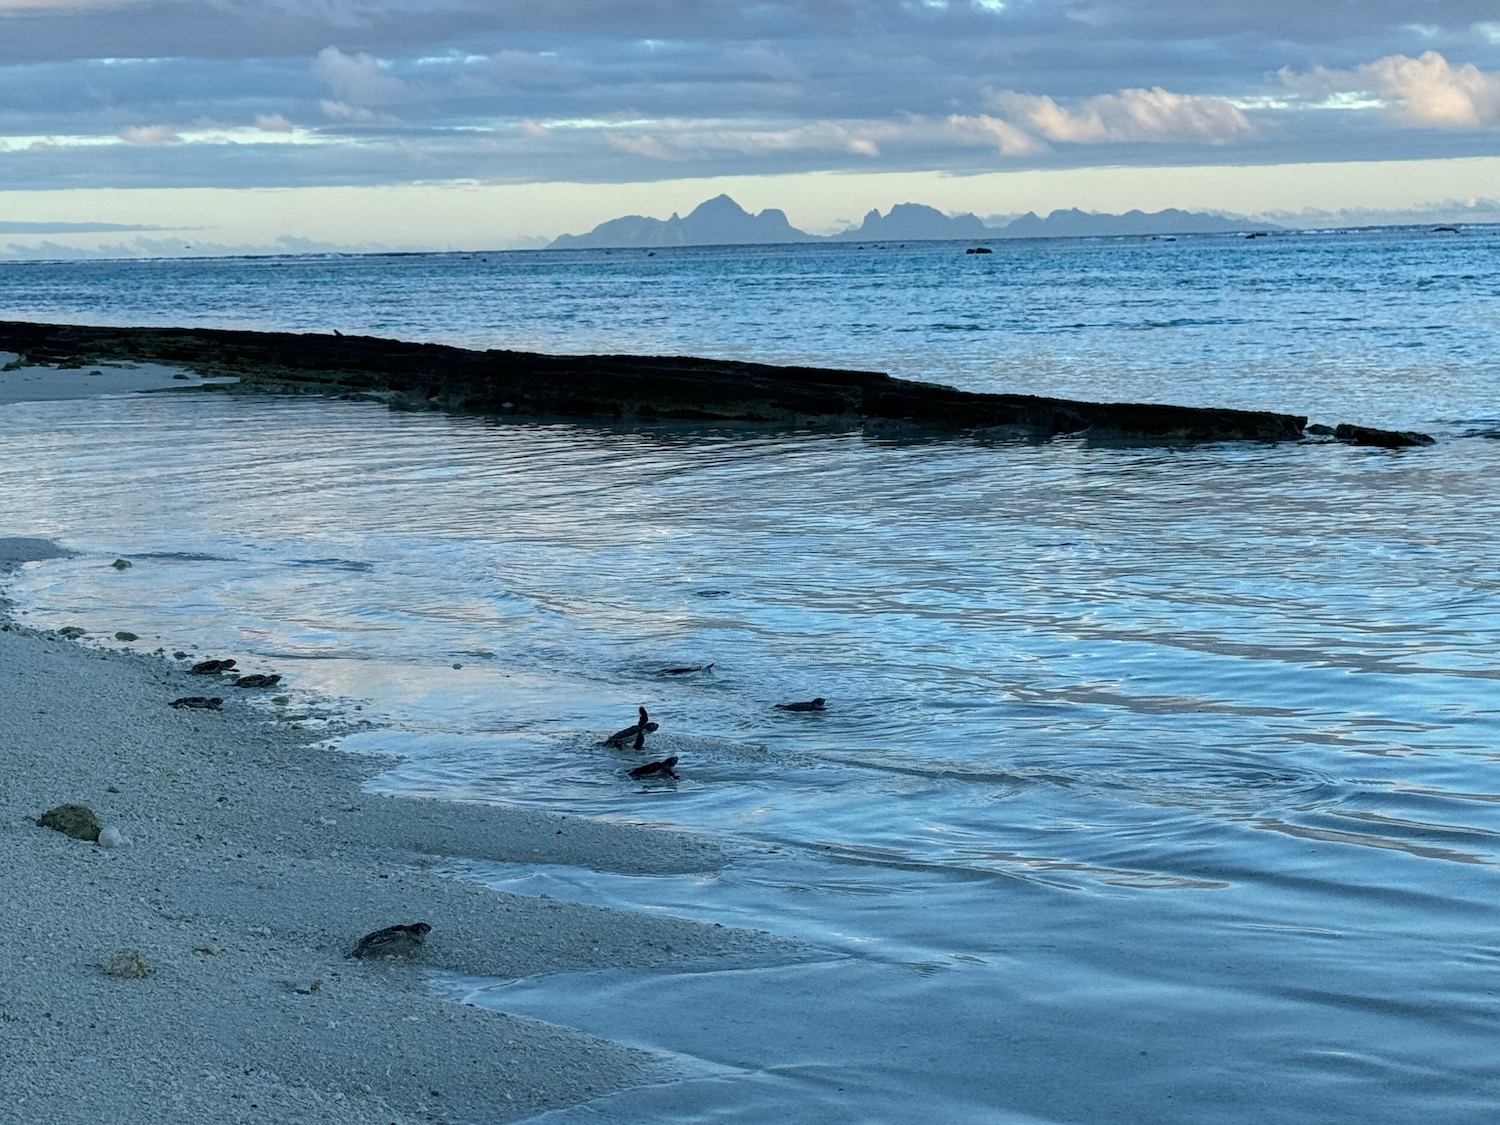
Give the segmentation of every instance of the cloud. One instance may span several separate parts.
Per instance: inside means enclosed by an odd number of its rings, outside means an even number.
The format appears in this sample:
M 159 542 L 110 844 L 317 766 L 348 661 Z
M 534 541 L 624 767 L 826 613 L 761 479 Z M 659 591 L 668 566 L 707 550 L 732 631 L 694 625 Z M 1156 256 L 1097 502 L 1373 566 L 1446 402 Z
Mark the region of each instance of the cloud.
M 383 105 L 404 100 L 408 95 L 408 88 L 402 81 L 387 73 L 379 60 L 366 53 L 347 55 L 335 47 L 329 46 L 320 51 L 313 64 L 313 73 L 329 86 L 336 96 L 338 102 L 351 107 L 364 108 Z
M 1477 129 L 1500 126 L 1500 76 L 1484 72 L 1471 63 L 1455 66 L 1437 51 L 1427 51 L 1415 58 L 1393 54 L 1352 68 L 1340 70 L 1318 67 L 1302 72 L 1283 67 L 1277 75 L 1287 89 L 1322 98 L 1314 104 L 1320 108 L 1383 109 L 1388 120 L 1399 127 Z
M 264 132 L 281 133 L 292 133 L 296 127 L 281 114 L 257 114 L 254 123 L 256 129 Z
M 1464 128 L 1480 128 L 1500 125 L 1500 76 L 1484 73 L 1470 62 L 1456 67 L 1435 51 L 1427 51 L 1415 59 L 1402 55 L 1387 56 L 1359 68 L 1360 73 L 1369 78 L 1377 92 L 1391 104 L 1396 119 L 1404 125 Z
M 1178 94 L 1159 87 L 1146 89 L 1137 88 L 1084 98 L 1074 110 L 1062 107 L 1051 96 L 1023 94 L 1007 90 L 990 90 L 987 100 L 1002 116 L 1049 140 L 1061 143 L 1095 144 L 1108 142 L 1147 143 L 1183 142 L 1220 144 L 1254 135 L 1256 130 L 1243 112 L 1222 97 Z
M 143 224 L 88 221 L 0 221 L 0 234 L 90 234 L 108 232 L 158 231 L 166 228 Z
M 608 126 L 602 129 L 605 141 L 615 149 L 656 160 L 681 160 L 719 152 L 755 155 L 760 154 L 810 152 L 840 152 L 867 158 L 879 157 L 881 140 L 908 136 L 911 128 L 898 122 L 870 122 L 848 123 L 826 121 L 810 122 L 786 128 L 747 128 L 734 121 L 687 120 L 659 120 L 656 132 L 626 134 Z M 539 136 L 535 123 L 524 123 L 521 130 L 531 136 Z
M 1002 119 L 983 114 L 977 115 L 950 115 L 946 120 L 948 131 L 957 138 L 983 144 L 991 144 L 1004 155 L 1017 156 L 1046 151 L 1049 147 L 1033 135 Z
M 152 125 L 150 126 L 132 126 L 122 129 L 118 134 L 119 138 L 129 144 L 143 146 L 161 146 L 178 143 L 182 140 L 181 136 L 168 125 Z

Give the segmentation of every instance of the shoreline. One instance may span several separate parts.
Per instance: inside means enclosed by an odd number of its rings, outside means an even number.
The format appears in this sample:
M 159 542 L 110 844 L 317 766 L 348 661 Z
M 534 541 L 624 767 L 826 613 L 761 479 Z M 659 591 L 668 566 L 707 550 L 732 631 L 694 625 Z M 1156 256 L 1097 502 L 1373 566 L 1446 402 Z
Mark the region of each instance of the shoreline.
M 629 874 L 709 871 L 733 858 L 719 843 L 681 833 L 512 808 L 377 795 L 362 788 L 385 761 L 321 746 L 332 737 L 191 674 L 169 656 L 104 649 L 14 624 L 0 599 L 0 722 L 8 784 L 0 788 L 1 895 L 10 906 L 7 971 L 0 983 L 0 1102 L 31 1120 L 125 1125 L 331 1122 L 344 1125 L 511 1121 L 683 1073 L 675 1060 L 554 1026 L 439 999 L 429 986 L 430 971 L 507 980 L 572 969 L 724 967 L 796 960 L 801 948 L 766 934 L 659 916 L 502 893 L 433 872 L 448 857 L 576 865 Z M 418 919 L 434 927 L 413 962 L 349 960 L 345 955 L 361 934 Z M 114 850 L 35 825 L 42 811 L 67 801 L 87 804 L 132 841 Z M 13 566 L 59 553 L 48 540 L 0 539 L 0 582 Z M 126 948 L 138 951 L 153 971 L 143 979 L 111 978 L 100 967 Z M 204 692 L 225 696 L 223 711 L 172 710 L 170 699 Z

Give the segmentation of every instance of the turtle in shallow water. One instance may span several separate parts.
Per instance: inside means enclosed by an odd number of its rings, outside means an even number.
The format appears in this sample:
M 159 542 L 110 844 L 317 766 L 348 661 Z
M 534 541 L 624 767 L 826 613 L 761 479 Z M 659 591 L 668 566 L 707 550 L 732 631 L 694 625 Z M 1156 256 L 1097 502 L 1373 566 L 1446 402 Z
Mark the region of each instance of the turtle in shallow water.
M 259 688 L 275 686 L 281 681 L 281 674 L 250 674 L 240 676 L 234 680 L 232 686 L 239 688 Z
M 170 701 L 169 706 L 178 709 L 197 709 L 220 710 L 222 705 L 222 697 L 189 696 L 180 698 Z
M 775 705 L 775 709 L 793 712 L 802 712 L 823 711 L 825 707 L 825 700 L 822 696 L 811 700 L 786 703 L 779 703 Z
M 673 676 L 684 675 L 711 670 L 714 666 L 713 661 L 706 664 L 694 666 L 684 666 L 664 668 L 659 671 L 659 675 L 668 675 Z
M 198 662 L 192 665 L 189 670 L 193 674 L 205 675 L 216 674 L 226 671 L 234 667 L 236 663 L 236 659 L 231 658 L 227 659 L 211 659 Z
M 348 956 L 360 959 L 409 956 L 419 948 L 425 935 L 431 931 L 432 926 L 424 921 L 410 924 L 396 924 L 373 932 L 360 938 Z
M 679 778 L 674 769 L 678 761 L 676 755 L 660 761 L 648 763 L 630 770 L 629 773 L 632 778 L 642 778 L 658 776 L 675 779 Z
M 638 734 L 654 732 L 659 729 L 659 724 L 650 720 L 646 708 L 642 705 L 639 709 L 639 719 L 638 723 L 615 733 L 605 740 L 605 745 L 619 749 L 624 747 L 626 743 L 635 738 Z

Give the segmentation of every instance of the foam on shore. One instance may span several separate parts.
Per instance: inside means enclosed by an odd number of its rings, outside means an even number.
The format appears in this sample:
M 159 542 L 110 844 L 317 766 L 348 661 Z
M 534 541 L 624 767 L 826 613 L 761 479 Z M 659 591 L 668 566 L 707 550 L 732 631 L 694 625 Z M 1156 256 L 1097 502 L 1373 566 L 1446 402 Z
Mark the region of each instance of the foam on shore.
M 98 649 L 9 623 L 0 628 L 0 895 L 6 911 L 5 970 L 0 980 L 0 1102 L 21 1120 L 128 1125 L 333 1122 L 337 1125 L 512 1120 L 640 1083 L 671 1079 L 675 1062 L 560 1028 L 439 1000 L 428 990 L 428 969 L 503 979 L 580 968 L 754 964 L 796 955 L 792 947 L 763 934 L 664 917 L 498 893 L 433 873 L 446 856 L 570 864 L 626 873 L 710 870 L 728 858 L 714 842 L 685 835 L 501 807 L 382 797 L 361 790 L 382 763 L 320 746 L 327 734 L 226 689 L 223 712 L 171 709 L 173 697 L 207 693 L 204 679 L 161 657 Z M 421 920 L 433 926 L 417 963 L 350 961 L 345 955 L 359 935 L 390 924 Z M 63 802 L 84 802 L 131 839 L 129 847 L 108 849 L 35 825 L 41 811 Z M 0 540 L 0 568 L 57 553 L 49 540 Z M 143 979 L 111 978 L 100 967 L 125 948 L 138 951 L 153 971 Z

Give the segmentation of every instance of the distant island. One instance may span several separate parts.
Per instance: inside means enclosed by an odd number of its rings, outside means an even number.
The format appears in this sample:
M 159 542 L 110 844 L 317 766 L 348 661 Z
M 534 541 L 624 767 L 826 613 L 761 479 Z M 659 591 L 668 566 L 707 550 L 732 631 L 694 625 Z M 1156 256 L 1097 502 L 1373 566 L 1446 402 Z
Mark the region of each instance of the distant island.
M 969 240 L 1017 238 L 1109 236 L 1150 236 L 1202 233 L 1228 233 L 1282 228 L 1236 216 L 1168 209 L 1153 214 L 1134 210 L 1119 215 L 1092 213 L 1076 209 L 1056 210 L 1043 217 L 1030 212 L 996 227 L 969 213 L 950 216 L 933 207 L 916 203 L 899 203 L 883 216 L 877 208 L 867 212 L 860 225 L 830 236 L 814 235 L 792 226 L 783 210 L 770 208 L 753 215 L 724 193 L 701 204 L 684 217 L 675 213 L 666 221 L 637 214 L 604 221 L 586 234 L 558 236 L 547 249 L 652 248 L 710 245 L 874 241 Z

